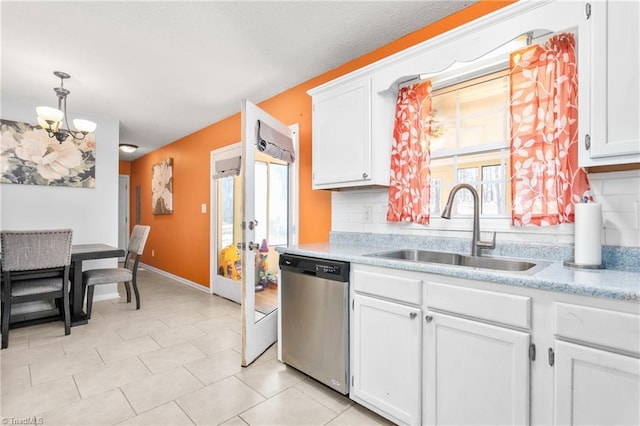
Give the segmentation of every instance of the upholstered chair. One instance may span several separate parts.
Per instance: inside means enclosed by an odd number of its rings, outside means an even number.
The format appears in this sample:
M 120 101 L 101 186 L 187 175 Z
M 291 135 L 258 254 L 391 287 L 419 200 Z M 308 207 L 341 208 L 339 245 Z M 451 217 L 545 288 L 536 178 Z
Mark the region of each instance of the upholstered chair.
M 144 250 L 151 226 L 135 225 L 131 234 L 123 267 L 98 269 L 87 270 L 83 272 L 83 286 L 87 291 L 87 318 L 91 318 L 94 290 L 96 285 L 115 283 L 124 283 L 127 299 L 127 303 L 131 303 L 131 296 L 130 283 L 133 287 L 136 300 L 136 309 L 140 309 L 140 297 L 137 282 L 137 274 L 140 258 Z
M 0 249 L 2 253 L 1 323 L 2 335 L 2 349 L 7 349 L 10 325 L 11 306 L 15 304 L 41 300 L 55 300 L 65 327 L 65 335 L 70 335 L 70 313 L 69 280 L 71 257 L 72 229 L 60 229 L 58 230 L 4 231 L 0 232 Z

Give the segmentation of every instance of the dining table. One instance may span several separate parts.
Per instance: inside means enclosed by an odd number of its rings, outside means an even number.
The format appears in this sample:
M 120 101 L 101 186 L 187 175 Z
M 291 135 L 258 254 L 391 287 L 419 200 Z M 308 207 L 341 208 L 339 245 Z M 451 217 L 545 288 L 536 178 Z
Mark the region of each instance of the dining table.
M 86 314 L 83 310 L 85 291 L 82 282 L 83 261 L 90 260 L 124 257 L 125 253 L 124 249 L 104 244 L 81 244 L 72 246 L 71 258 L 70 279 L 71 284 L 70 293 L 71 326 L 83 325 L 88 323 L 88 319 Z
M 83 309 L 85 293 L 82 280 L 83 261 L 90 260 L 124 257 L 125 253 L 123 249 L 105 244 L 95 243 L 93 244 L 82 244 L 72 245 L 71 254 L 70 277 L 70 298 L 71 326 L 83 325 L 88 323 L 88 319 L 86 314 Z M 46 322 L 50 321 L 59 320 L 60 315 L 49 315 L 10 323 L 14 328 Z

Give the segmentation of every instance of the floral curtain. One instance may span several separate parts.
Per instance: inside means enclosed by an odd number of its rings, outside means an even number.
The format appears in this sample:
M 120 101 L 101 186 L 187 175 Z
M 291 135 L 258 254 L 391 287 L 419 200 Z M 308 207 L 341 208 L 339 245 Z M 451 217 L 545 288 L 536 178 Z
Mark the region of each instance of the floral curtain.
M 548 40 L 545 46 L 536 45 L 514 52 L 510 56 L 511 173 L 512 179 L 512 224 L 520 226 L 529 225 L 551 225 L 574 222 L 575 204 L 590 193 L 586 172 L 578 167 L 578 115 L 577 92 L 578 86 L 576 62 L 575 41 L 573 34 L 560 34 Z
M 430 191 L 429 150 L 431 122 L 431 96 L 432 86 L 430 80 L 399 89 L 397 101 L 391 158 L 391 165 L 388 209 L 387 214 L 387 220 L 392 222 L 409 221 L 421 224 L 429 224 L 429 201 Z

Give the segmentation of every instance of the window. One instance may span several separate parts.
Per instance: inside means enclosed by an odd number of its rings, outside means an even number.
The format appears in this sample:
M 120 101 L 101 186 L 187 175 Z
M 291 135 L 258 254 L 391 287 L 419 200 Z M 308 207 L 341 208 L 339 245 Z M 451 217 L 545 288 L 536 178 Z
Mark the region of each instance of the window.
M 234 243 L 234 177 L 228 176 L 219 180 L 218 192 L 220 196 L 219 206 L 220 210 L 221 222 L 220 226 L 221 232 L 221 240 L 220 247 L 226 247 Z
M 507 71 L 503 70 L 446 87 L 437 88 L 432 95 L 433 120 L 431 146 L 431 167 L 432 185 L 430 210 L 432 216 L 438 216 L 447 200 L 452 187 L 459 183 L 469 183 L 477 189 L 481 200 L 480 212 L 484 216 L 506 217 L 510 210 L 509 169 L 509 84 Z M 453 215 L 473 216 L 473 197 L 468 191 L 461 191 L 456 194 L 456 200 Z
M 289 172 L 287 164 L 267 161 L 255 161 L 255 216 L 258 222 L 255 233 L 256 242 L 260 243 L 263 239 L 267 240 L 269 246 L 282 245 L 288 244 L 288 227 L 289 197 L 288 188 Z

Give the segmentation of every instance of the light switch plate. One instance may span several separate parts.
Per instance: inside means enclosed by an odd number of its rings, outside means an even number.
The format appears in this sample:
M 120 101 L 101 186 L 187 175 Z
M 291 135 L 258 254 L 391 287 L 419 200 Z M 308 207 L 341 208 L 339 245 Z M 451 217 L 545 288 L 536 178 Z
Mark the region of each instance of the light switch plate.
M 207 212 L 207 207 L 206 203 L 202 203 L 201 208 L 201 213 L 206 214 Z

